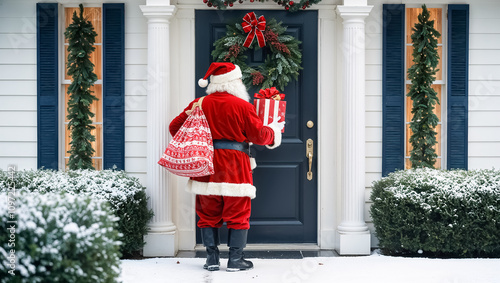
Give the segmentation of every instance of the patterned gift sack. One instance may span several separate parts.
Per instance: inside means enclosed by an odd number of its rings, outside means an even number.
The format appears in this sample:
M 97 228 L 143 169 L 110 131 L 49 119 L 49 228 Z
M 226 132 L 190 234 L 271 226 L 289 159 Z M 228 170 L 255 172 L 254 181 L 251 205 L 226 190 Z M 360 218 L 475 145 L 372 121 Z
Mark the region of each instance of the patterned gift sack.
M 204 97 L 194 104 L 190 114 L 179 130 L 170 142 L 158 163 L 172 173 L 184 177 L 200 177 L 214 174 L 214 167 L 213 163 L 214 151 L 212 136 L 207 120 L 201 106 Z

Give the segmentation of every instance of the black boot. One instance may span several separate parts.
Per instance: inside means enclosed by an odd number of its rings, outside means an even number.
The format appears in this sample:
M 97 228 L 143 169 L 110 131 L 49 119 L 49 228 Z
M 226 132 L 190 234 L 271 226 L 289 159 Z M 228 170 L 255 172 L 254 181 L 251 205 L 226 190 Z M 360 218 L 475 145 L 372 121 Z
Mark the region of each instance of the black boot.
M 219 251 L 217 246 L 220 244 L 219 239 L 219 228 L 201 228 L 201 234 L 203 243 L 206 248 L 207 254 L 207 258 L 206 263 L 203 268 L 209 270 L 207 271 L 212 271 L 219 270 L 220 263 L 219 256 Z
M 253 268 L 253 263 L 250 261 L 244 259 L 243 247 L 246 247 L 247 238 L 248 230 L 229 229 L 228 241 L 229 251 L 229 258 L 227 266 L 227 271 L 230 272 L 246 270 L 249 270 Z

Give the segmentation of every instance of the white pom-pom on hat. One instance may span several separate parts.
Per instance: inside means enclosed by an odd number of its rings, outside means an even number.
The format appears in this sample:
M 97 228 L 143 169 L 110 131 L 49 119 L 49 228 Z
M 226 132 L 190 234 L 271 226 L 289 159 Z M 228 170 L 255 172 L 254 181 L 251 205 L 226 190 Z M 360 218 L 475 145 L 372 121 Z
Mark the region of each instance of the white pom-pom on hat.
M 201 78 L 203 79 L 199 79 L 198 84 L 199 86 L 203 88 L 206 87 L 207 87 L 208 83 L 208 80 Z

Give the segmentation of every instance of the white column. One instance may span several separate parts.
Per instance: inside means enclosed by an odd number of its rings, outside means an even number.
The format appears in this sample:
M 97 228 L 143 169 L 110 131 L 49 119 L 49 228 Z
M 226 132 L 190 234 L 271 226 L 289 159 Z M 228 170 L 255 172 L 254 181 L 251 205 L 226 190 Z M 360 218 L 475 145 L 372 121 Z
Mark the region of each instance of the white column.
M 338 229 L 340 243 L 338 252 L 342 255 L 363 255 L 370 254 L 370 233 L 364 219 L 365 163 L 365 20 L 373 6 L 344 6 L 337 6 L 337 12 L 343 19 L 343 40 L 340 51 L 343 59 L 342 100 L 343 109 L 342 116 L 343 123 L 342 144 L 342 184 L 341 191 L 342 197 L 341 222 Z
M 169 186 L 169 176 L 166 170 L 156 163 L 167 146 L 168 130 L 168 113 L 170 98 L 170 44 L 169 19 L 175 14 L 175 6 L 169 5 L 140 5 L 141 10 L 148 20 L 148 82 L 147 105 L 147 187 L 146 191 L 149 198 L 149 206 L 155 214 L 149 225 L 150 232 L 144 238 L 146 244 L 143 250 L 143 255 L 147 257 L 160 256 L 174 256 L 177 251 L 176 230 L 172 215 L 172 190 Z

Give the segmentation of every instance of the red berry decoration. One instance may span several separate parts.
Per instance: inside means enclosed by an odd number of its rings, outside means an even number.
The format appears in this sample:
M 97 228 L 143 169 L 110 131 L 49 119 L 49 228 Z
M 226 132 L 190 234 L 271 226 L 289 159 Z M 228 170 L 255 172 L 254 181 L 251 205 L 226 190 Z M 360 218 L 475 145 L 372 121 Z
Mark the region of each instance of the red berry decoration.
M 229 5 L 231 7 L 233 7 L 233 2 L 230 2 Z
M 250 0 L 250 2 L 254 2 L 254 0 Z
M 205 4 L 209 1 L 207 0 L 203 0 L 203 4 L 204 2 Z
M 212 7 L 212 3 L 209 2 L 207 5 L 208 7 Z
M 294 4 L 294 1 L 290 1 L 289 4 L 291 6 L 295 5 Z
M 302 8 L 304 11 L 306 9 L 306 5 L 305 4 Z
M 289 6 L 286 6 L 285 9 L 288 10 L 289 10 Z

